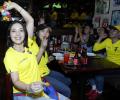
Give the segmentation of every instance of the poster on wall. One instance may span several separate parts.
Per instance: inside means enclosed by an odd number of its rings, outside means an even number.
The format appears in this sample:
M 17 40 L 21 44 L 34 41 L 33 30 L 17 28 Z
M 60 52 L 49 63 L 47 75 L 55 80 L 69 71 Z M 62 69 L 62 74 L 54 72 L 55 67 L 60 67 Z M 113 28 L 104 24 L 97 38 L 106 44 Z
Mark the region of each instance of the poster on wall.
M 100 27 L 100 18 L 101 20 L 100 16 L 96 16 L 94 19 L 94 24 L 93 22 L 94 28 L 96 28 Z
M 109 20 L 108 18 L 104 18 L 102 21 L 102 27 L 106 28 L 107 26 L 108 28 Z
M 119 25 L 120 23 L 120 10 L 115 10 L 112 12 L 111 21 L 111 25 Z
M 113 7 L 120 6 L 120 0 L 113 0 Z
M 110 1 L 111 0 L 96 0 L 95 3 L 95 13 L 98 14 L 105 14 L 109 13 Z

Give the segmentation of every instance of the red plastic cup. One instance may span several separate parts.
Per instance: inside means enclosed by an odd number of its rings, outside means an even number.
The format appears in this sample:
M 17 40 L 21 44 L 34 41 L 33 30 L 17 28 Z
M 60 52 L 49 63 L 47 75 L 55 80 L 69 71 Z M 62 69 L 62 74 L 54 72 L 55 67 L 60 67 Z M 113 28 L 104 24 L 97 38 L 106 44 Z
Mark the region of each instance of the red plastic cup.
M 69 53 L 65 53 L 64 56 L 64 63 L 67 63 L 68 65 L 69 59 L 69 55 L 70 57 Z

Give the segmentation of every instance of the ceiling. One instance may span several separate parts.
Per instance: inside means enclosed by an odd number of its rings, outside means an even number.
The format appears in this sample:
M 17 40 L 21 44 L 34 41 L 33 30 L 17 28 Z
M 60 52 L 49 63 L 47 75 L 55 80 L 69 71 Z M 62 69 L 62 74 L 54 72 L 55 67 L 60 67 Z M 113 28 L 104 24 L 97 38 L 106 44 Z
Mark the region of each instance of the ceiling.
M 44 5 L 49 4 L 51 4 L 55 2 L 67 3 L 69 8 L 74 9 L 72 8 L 77 8 L 77 9 L 81 8 L 90 10 L 94 10 L 94 8 L 95 2 L 94 4 L 95 0 L 33 0 L 33 4 L 36 6 L 39 6 L 39 9 L 41 6 L 41 9 Z
M 27 6 L 28 6 L 28 4 L 32 1 L 33 5 L 36 6 L 42 7 L 43 6 L 47 4 L 53 3 L 56 2 L 66 3 L 71 7 L 77 7 L 81 6 L 86 7 L 87 6 L 88 7 L 89 6 L 94 7 L 93 4 L 94 6 L 94 2 L 95 0 L 12 0 L 10 1 L 14 1 L 20 4 L 20 5 Z M 0 4 L 3 4 L 4 1 L 8 1 L 6 0 L 0 0 Z
M 26 7 L 27 9 L 31 1 L 34 8 L 35 9 L 40 9 L 44 7 L 42 6 L 46 6 L 44 5 L 55 3 L 53 2 L 67 3 L 68 7 L 68 8 L 73 9 L 74 8 L 79 10 L 83 9 L 87 9 L 89 11 L 93 11 L 94 13 L 94 8 L 95 2 L 94 4 L 95 0 L 10 0 L 16 2 L 22 6 Z M 2 5 L 5 0 L 0 0 L 0 4 Z

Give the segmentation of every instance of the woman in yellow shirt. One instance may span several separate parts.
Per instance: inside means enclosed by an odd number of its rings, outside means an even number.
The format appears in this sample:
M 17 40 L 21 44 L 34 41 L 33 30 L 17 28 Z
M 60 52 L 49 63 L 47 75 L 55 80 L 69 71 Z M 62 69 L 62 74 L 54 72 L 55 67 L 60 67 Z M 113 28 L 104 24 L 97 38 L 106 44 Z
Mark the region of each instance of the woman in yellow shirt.
M 43 84 L 40 77 L 40 70 L 39 72 L 37 65 L 38 67 L 37 59 L 36 61 L 36 56 L 30 52 L 29 51 L 27 48 L 27 39 L 28 35 L 27 32 L 29 32 L 29 36 L 33 37 L 32 36 L 34 27 L 34 22 L 33 18 L 29 15 L 29 13 L 22 8 L 22 7 L 17 4 L 13 2 L 5 2 L 6 5 L 10 5 L 9 6 L 9 7 L 7 6 L 7 10 L 10 10 L 14 8 L 16 10 L 21 14 L 24 19 L 26 23 L 26 27 L 20 22 L 16 21 L 11 23 L 10 27 L 9 25 L 7 44 L 8 42 L 8 50 L 7 50 L 5 55 L 4 60 L 5 67 L 8 73 L 10 73 L 13 84 L 14 85 L 13 90 L 14 100 L 19 100 L 21 99 L 26 100 L 30 100 L 35 98 L 33 97 L 35 97 L 40 100 L 50 100 L 50 99 L 44 96 L 43 88 Z
M 61 73 L 56 71 L 50 70 L 47 65 L 48 61 L 48 55 L 46 49 L 43 54 L 39 63 L 39 65 L 40 71 L 42 75 L 41 76 L 48 80 L 53 87 L 59 92 L 64 95 L 68 97 L 70 97 L 71 93 L 71 91 L 69 86 L 71 83 L 71 82 L 70 78 L 66 77 Z M 41 43 L 41 42 L 45 42 L 43 43 L 48 44 L 48 41 L 44 41 L 44 38 L 48 38 L 49 36 L 49 27 L 44 24 L 42 24 L 38 26 L 36 30 L 37 31 L 36 38 L 37 36 L 36 40 L 37 38 L 37 43 L 40 47 Z
M 7 44 L 8 48 L 5 55 L 4 60 L 5 67 L 8 73 L 10 73 L 11 78 L 14 86 L 13 87 L 13 92 L 14 100 L 53 100 L 46 95 L 43 90 L 43 86 L 46 85 L 41 81 L 40 72 L 38 65 L 37 59 L 35 54 L 29 51 L 27 44 L 28 40 L 28 35 L 30 40 L 31 39 L 33 35 L 34 25 L 34 21 L 27 11 L 25 11 L 22 7 L 17 4 L 13 2 L 5 2 L 6 5 L 10 5 L 9 6 L 9 7 L 7 6 L 7 10 L 10 10 L 14 8 L 16 10 L 21 14 L 24 19 L 26 23 L 24 27 L 24 24 L 18 21 L 12 22 L 10 26 L 9 27 L 7 37 Z M 63 98 L 62 99 L 60 94 L 60 100 L 67 100 L 69 99 L 63 96 L 62 96 Z M 44 44 L 42 44 L 41 47 L 44 51 Z M 27 34 L 28 33 L 30 34 Z

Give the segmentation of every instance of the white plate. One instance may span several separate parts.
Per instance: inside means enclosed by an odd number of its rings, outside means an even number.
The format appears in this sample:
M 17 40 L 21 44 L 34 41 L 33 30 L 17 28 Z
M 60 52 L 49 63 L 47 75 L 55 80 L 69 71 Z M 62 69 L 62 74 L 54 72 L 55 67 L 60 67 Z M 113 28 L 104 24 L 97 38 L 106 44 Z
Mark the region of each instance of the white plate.
M 55 56 L 56 60 L 63 60 L 64 56 L 62 53 L 54 53 L 51 55 Z
M 55 60 L 63 60 L 65 58 L 61 56 L 62 57 L 59 56 L 55 58 L 57 59 Z
M 65 56 L 61 53 L 54 53 L 51 55 L 58 56 Z
M 96 56 L 96 54 L 95 53 L 91 53 L 87 52 L 87 56 Z

